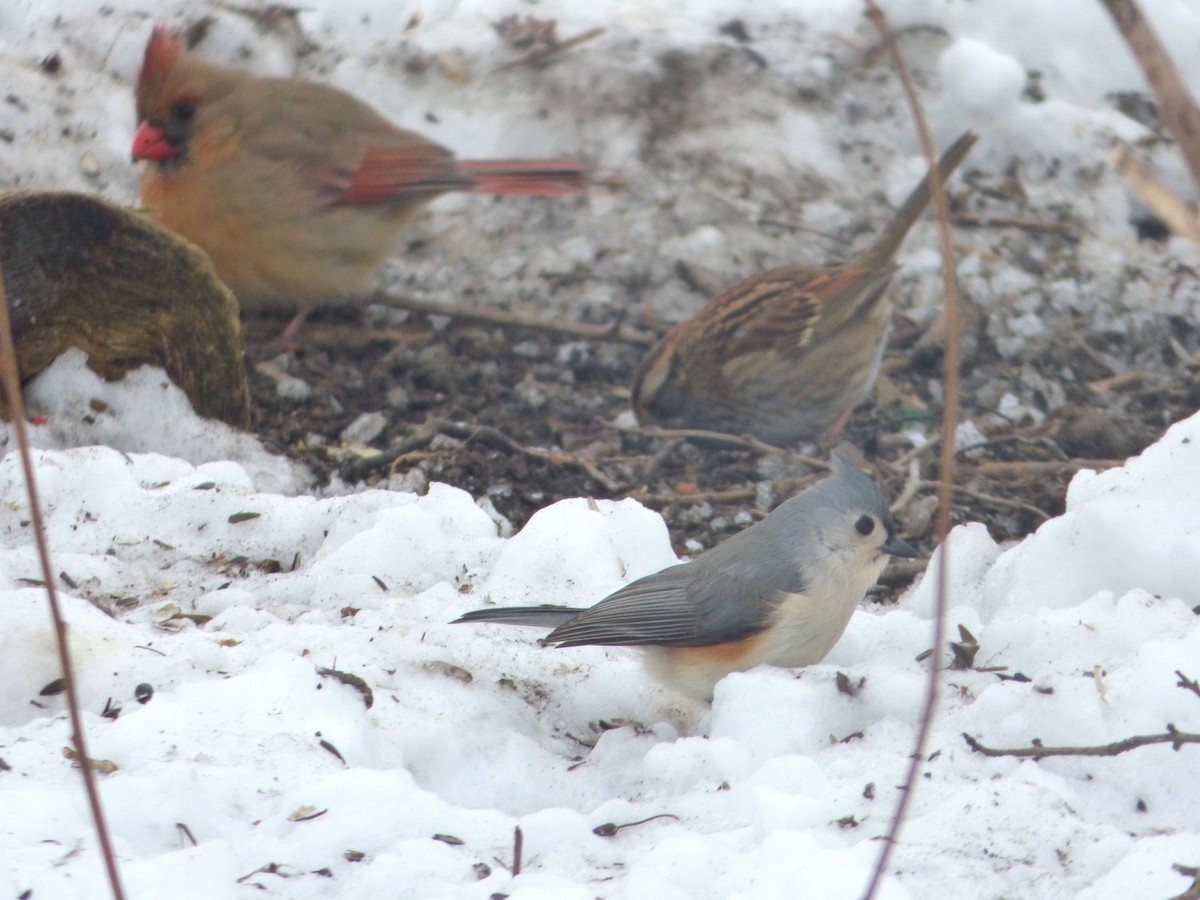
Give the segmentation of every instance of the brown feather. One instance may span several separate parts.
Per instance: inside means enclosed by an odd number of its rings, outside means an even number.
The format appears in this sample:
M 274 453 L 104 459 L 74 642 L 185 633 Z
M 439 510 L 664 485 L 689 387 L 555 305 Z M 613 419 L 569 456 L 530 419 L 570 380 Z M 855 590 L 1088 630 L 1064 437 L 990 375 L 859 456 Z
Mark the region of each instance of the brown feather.
M 896 267 L 893 261 L 902 241 L 931 200 L 931 175 L 925 175 L 872 246 L 839 264 L 783 267 L 749 277 L 713 299 L 692 318 L 677 325 L 650 351 L 635 376 L 631 399 L 639 421 L 675 428 L 702 429 L 752 435 L 769 443 L 788 444 L 820 436 L 866 396 L 875 381 L 892 316 L 886 290 Z M 937 171 L 943 183 L 968 153 L 976 138 L 968 132 L 953 143 L 938 162 Z
M 335 88 L 296 79 L 259 77 L 204 60 L 190 52 L 162 26 L 150 33 L 135 100 L 141 124 L 134 142 L 135 156 L 148 160 L 141 187 L 143 204 L 154 208 L 162 223 L 204 249 L 243 307 L 297 309 L 361 298 L 372 274 L 393 251 L 400 230 L 423 204 L 449 190 L 549 196 L 580 194 L 595 182 L 590 165 L 568 159 L 458 161 L 450 151 L 412 131 L 398 128 L 370 106 Z

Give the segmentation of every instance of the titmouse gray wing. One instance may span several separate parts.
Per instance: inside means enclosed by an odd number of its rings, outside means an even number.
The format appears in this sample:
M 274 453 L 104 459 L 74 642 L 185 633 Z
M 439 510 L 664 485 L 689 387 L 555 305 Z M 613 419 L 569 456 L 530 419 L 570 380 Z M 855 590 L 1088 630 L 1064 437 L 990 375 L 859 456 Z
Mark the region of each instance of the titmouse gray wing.
M 581 609 L 552 605 L 542 605 L 529 607 L 495 607 L 476 610 L 466 613 L 454 620 L 451 624 L 482 622 L 545 627 L 557 627 L 572 619 L 580 613 Z
M 750 637 L 766 627 L 774 604 L 783 594 L 800 592 L 805 587 L 800 573 L 791 565 L 764 566 L 762 559 L 747 559 L 710 551 L 693 562 L 677 565 L 631 583 L 551 632 L 545 640 L 563 646 L 602 645 L 698 647 L 731 642 Z

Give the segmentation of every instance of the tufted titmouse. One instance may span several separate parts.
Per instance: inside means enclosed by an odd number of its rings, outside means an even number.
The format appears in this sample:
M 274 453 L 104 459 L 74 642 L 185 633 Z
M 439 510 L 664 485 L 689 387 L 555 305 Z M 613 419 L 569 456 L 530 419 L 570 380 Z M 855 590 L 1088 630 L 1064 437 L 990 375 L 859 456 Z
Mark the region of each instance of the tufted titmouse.
M 455 622 L 485 622 L 554 627 L 544 641 L 562 647 L 586 645 L 638 646 L 644 649 L 647 669 L 666 685 L 696 698 L 711 698 L 715 683 L 730 672 L 747 670 L 761 664 L 794 668 L 819 662 L 842 635 L 856 606 L 884 568 L 888 556 L 915 558 L 916 550 L 895 535 L 895 526 L 879 488 L 864 472 L 835 454 L 832 476 L 783 503 L 764 519 L 695 558 L 632 582 L 585 610 L 550 605 L 484 609 L 466 613 Z

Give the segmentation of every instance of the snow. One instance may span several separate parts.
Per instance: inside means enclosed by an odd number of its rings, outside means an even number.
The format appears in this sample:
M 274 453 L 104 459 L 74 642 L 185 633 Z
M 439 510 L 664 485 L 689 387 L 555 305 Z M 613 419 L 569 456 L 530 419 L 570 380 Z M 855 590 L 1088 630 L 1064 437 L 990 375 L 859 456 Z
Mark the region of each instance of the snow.
M 70 353 L 29 388 L 36 470 L 93 755 L 118 767 L 99 782 L 130 897 L 230 899 L 255 888 L 277 897 L 755 897 L 858 898 L 894 806 L 919 714 L 934 597 L 927 579 L 892 609 L 861 608 L 826 661 L 799 672 L 763 669 L 726 677 L 710 707 L 677 698 L 649 681 L 628 649 L 541 650 L 535 630 L 446 624 L 486 602 L 590 604 L 626 582 L 676 561 L 662 520 L 633 501 L 566 500 L 540 511 L 517 535 L 486 501 L 436 483 L 423 495 L 378 489 L 316 496 L 307 475 L 246 436 L 196 417 L 161 373 L 142 369 L 116 385 L 99 381 Z M 881 897 L 1165 897 L 1187 886 L 1170 865 L 1200 860 L 1200 782 L 1191 776 L 1195 747 L 1156 746 L 1109 758 L 987 759 L 967 749 L 964 731 L 993 746 L 1102 743 L 1175 725 L 1196 732 L 1198 698 L 1176 686 L 1176 671 L 1200 678 L 1200 415 L 1179 423 L 1125 467 L 1075 477 L 1065 512 L 1015 547 L 999 548 L 980 525 L 961 525 L 950 537 L 950 632 L 962 624 L 979 639 L 978 665 L 1015 673 L 950 671 L 928 763 Z M 1106 92 L 1142 89 L 1140 78 L 1099 5 L 1091 0 L 893 0 L 887 7 L 896 25 L 935 24 L 951 37 L 935 65 L 947 87 L 929 99 L 939 135 L 972 123 L 984 130 L 984 157 L 1073 158 L 1114 136 L 1144 133 L 1102 101 Z M 61 696 L 38 696 L 59 675 L 18 462 L 6 430 L 0 496 L 0 888 L 8 897 L 97 898 L 106 890 L 78 774 L 60 752 L 70 739 Z M 130 87 L 149 25 L 142 6 L 116 0 L 102 13 L 72 0 L 11 0 L 0 13 L 0 61 L 17 101 L 0 107 L 0 171 L 10 184 L 96 191 L 132 202 Z M 402 122 L 429 128 L 387 55 L 387 41 L 401 33 L 430 53 L 489 59 L 497 44 L 486 22 L 514 10 L 481 0 L 443 0 L 401 5 L 310 0 L 300 20 L 328 51 L 311 65 L 332 82 L 364 94 Z M 617 38 L 688 47 L 710 41 L 718 24 L 742 15 L 775 60 L 819 81 L 824 60 L 803 58 L 807 34 L 868 34 L 855 0 L 803 0 L 748 8 L 731 0 L 595 6 L 548 0 L 529 10 L 571 35 L 602 20 Z M 630 143 L 554 117 L 530 130 L 534 96 L 480 112 L 444 87 L 436 138 L 477 153 L 551 152 L 591 141 L 618 169 Z M 833 175 L 843 170 L 839 137 L 798 112 L 731 137 L 739 154 L 770 169 L 786 157 Z M 293 55 L 238 16 L 220 12 L 208 52 L 264 71 L 291 72 Z M 1194 88 L 1200 88 L 1200 7 L 1175 0 L 1142 3 Z M 1097 186 L 1090 250 L 1098 271 L 1122 264 L 1103 222 L 1123 221 L 1128 201 L 1112 179 Z M 726 235 L 700 227 L 681 235 L 640 235 L 698 258 L 724 249 Z M 1018 102 L 1026 71 L 1038 70 L 1055 99 L 1036 106 Z M 898 197 L 911 184 L 915 155 L 886 170 L 887 193 Z M 68 57 L 61 79 L 44 78 L 35 63 L 57 49 Z M 323 667 L 357 675 L 374 691 L 373 706 L 352 686 L 321 674 Z M 510 875 L 514 827 L 524 832 L 524 871 Z M 670 814 L 602 837 L 594 827 Z M 559 252 L 592 255 L 566 234 Z M 837 690 L 838 671 L 859 687 L 851 697 Z M 115 721 L 99 717 L 107 699 L 123 708 Z M 237 55 L 247 39 L 263 47 L 250 61 Z M 815 203 L 816 217 L 841 215 L 835 203 Z M 64 132 L 53 112 L 66 106 L 73 124 Z M 146 704 L 133 699 L 138 684 L 154 687 Z M 1186 313 L 1190 294 L 1162 300 Z M 196 620 L 158 614 L 171 603 Z M 688 139 L 724 140 L 718 127 Z M 597 216 L 617 207 L 599 197 Z

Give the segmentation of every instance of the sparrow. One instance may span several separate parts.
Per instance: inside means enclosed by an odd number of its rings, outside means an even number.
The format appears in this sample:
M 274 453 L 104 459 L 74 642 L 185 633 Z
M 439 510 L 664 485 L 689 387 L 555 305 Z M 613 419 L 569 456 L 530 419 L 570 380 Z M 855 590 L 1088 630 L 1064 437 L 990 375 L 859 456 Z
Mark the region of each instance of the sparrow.
M 781 267 L 749 277 L 709 301 L 697 314 L 672 328 L 646 356 L 635 375 L 631 399 L 639 423 L 673 428 L 710 430 L 753 437 L 779 446 L 826 436 L 822 443 L 831 446 L 852 409 L 867 396 L 877 376 L 891 323 L 891 305 L 887 295 L 899 246 L 932 198 L 931 175 L 926 175 L 872 246 L 842 262 Z M 977 140 L 967 131 L 944 152 L 936 167 L 940 183 L 944 184 Z
M 819 662 L 840 638 L 860 600 L 877 579 L 890 557 L 914 558 L 917 551 L 896 535 L 896 527 L 879 487 L 863 470 L 834 454 L 833 475 L 788 500 L 763 519 L 693 559 L 632 582 L 585 610 L 553 605 L 481 609 L 463 614 L 455 623 L 495 623 L 553 627 L 543 642 L 565 647 L 591 645 L 640 647 L 649 673 L 674 691 L 700 699 L 711 699 L 715 685 L 725 675 L 764 664 L 781 667 L 801 667 Z
M 590 164 L 568 159 L 518 160 L 458 160 L 450 150 L 414 132 L 397 127 L 369 105 L 334 87 L 294 78 L 262 77 L 210 62 L 188 51 L 182 39 L 160 26 L 152 29 L 136 88 L 137 129 L 132 144 L 132 160 L 146 162 L 140 188 L 142 204 L 154 210 L 162 224 L 203 248 L 243 309 L 307 310 L 317 305 L 346 303 L 364 295 L 371 276 L 394 250 L 399 232 L 423 204 L 448 191 L 563 197 L 584 193 L 595 181 Z

